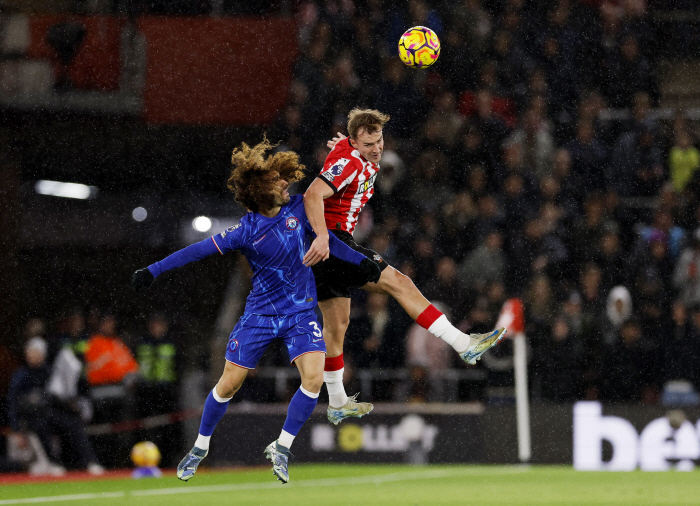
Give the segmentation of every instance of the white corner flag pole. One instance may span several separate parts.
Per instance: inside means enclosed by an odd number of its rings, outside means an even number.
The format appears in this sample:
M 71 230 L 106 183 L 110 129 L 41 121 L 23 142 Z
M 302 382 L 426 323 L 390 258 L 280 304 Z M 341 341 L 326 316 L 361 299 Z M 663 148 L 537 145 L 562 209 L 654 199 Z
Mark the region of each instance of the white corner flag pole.
M 524 328 L 524 309 L 521 300 L 513 297 L 504 303 L 496 327 L 508 327 L 510 336 L 513 340 L 515 389 L 518 448 L 518 456 L 522 464 L 531 461 L 531 441 L 527 367 L 527 346 Z
M 530 422 L 527 365 L 527 348 L 525 335 L 522 331 L 513 336 L 514 356 L 514 364 L 516 407 L 518 446 L 519 459 L 522 463 L 526 463 L 530 461 L 531 457 L 531 445 Z

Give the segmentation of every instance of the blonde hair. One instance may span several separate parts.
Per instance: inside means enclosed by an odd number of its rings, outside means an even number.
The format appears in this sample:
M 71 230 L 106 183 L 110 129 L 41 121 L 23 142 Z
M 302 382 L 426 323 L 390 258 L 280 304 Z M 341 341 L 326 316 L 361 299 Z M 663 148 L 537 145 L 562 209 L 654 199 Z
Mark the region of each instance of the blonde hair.
M 281 179 L 287 180 L 290 184 L 303 178 L 305 166 L 299 163 L 299 156 L 292 151 L 280 152 L 265 157 L 267 151 L 275 147 L 265 137 L 262 142 L 252 147 L 244 143 L 239 147 L 233 150 L 231 160 L 233 167 L 227 182 L 227 187 L 235 193 L 236 200 L 252 211 L 257 212 L 261 209 L 269 209 L 273 207 L 274 197 L 270 194 L 271 188 L 271 180 L 265 176 L 277 170 Z
M 362 129 L 369 134 L 373 134 L 382 129 L 385 124 L 390 120 L 389 116 L 373 109 L 367 109 L 353 108 L 348 115 L 348 123 L 347 127 L 349 135 L 352 139 L 356 139 Z

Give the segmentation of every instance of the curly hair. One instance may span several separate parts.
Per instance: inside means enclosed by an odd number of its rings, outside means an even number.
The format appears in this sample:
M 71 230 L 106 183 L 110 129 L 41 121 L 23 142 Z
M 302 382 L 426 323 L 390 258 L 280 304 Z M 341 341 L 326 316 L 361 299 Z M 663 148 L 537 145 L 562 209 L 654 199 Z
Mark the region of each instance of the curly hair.
M 274 206 L 274 196 L 270 193 L 273 180 L 267 176 L 276 170 L 282 178 L 291 184 L 303 178 L 305 166 L 299 163 L 299 157 L 296 153 L 289 151 L 276 153 L 266 156 L 267 151 L 275 147 L 265 137 L 262 142 L 252 147 L 244 143 L 233 150 L 231 160 L 233 167 L 227 181 L 227 186 L 235 195 L 235 199 L 244 206 L 254 212 L 270 209 Z

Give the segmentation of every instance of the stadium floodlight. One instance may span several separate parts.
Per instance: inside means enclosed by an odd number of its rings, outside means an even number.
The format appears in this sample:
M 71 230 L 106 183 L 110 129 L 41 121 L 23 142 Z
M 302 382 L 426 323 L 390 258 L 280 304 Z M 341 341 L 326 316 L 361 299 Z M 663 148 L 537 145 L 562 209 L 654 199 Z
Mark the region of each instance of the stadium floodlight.
M 136 207 L 132 212 L 132 217 L 135 221 L 140 222 L 144 221 L 147 217 L 148 213 L 146 209 L 142 207 Z
M 98 187 L 75 183 L 71 183 L 47 180 L 38 180 L 35 185 L 35 191 L 39 194 L 59 197 L 79 199 L 85 199 L 94 198 L 98 191 Z
M 212 221 L 209 217 L 203 216 L 199 216 L 194 219 L 192 223 L 192 227 L 197 231 L 203 233 L 209 231 L 212 227 Z

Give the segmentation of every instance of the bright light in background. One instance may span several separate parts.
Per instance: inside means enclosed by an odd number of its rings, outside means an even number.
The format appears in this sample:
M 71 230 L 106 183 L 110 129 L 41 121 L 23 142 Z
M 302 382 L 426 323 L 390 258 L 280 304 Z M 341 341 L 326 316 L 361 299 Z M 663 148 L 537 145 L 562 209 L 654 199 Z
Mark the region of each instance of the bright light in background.
M 97 187 L 74 183 L 70 183 L 46 180 L 38 180 L 35 185 L 35 191 L 40 194 L 61 197 L 79 199 L 88 199 L 95 196 L 98 190 Z
M 206 232 L 210 230 L 212 226 L 212 220 L 205 216 L 199 216 L 194 219 L 192 223 L 192 227 L 199 232 Z
M 148 214 L 146 209 L 142 207 L 136 207 L 132 212 L 132 217 L 135 221 L 140 222 L 144 221 L 147 218 Z

